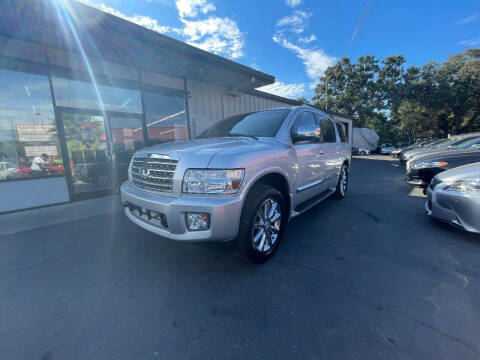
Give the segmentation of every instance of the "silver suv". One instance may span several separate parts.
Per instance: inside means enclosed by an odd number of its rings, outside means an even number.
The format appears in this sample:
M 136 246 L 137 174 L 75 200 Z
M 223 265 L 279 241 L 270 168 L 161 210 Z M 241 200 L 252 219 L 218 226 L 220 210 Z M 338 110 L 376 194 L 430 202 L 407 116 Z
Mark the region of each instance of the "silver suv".
M 291 108 L 280 108 L 234 116 L 221 121 L 205 131 L 195 140 L 161 144 L 137 152 L 132 159 L 129 169 L 129 179 L 121 187 L 121 195 L 127 217 L 140 226 L 163 237 L 184 241 L 220 241 L 234 239 L 238 252 L 254 262 L 262 262 L 271 256 L 278 247 L 287 222 L 332 194 L 340 199 L 345 196 L 348 184 L 351 150 L 343 125 L 327 114 L 309 106 L 300 106 Z

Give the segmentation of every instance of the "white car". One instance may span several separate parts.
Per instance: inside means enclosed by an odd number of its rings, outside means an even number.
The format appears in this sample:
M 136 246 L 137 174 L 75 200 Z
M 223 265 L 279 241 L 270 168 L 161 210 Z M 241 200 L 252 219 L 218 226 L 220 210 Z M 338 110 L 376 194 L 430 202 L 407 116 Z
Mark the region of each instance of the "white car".
M 0 162 L 0 180 L 4 180 L 7 179 L 8 175 L 12 174 L 18 170 L 17 166 L 14 164 L 10 162 Z
M 360 147 L 358 149 L 358 155 L 368 155 L 370 154 L 370 150 L 366 148 Z
M 382 144 L 381 148 L 380 149 L 380 153 L 383 154 L 388 154 L 386 155 L 393 154 L 391 153 L 397 149 L 397 148 L 391 144 Z

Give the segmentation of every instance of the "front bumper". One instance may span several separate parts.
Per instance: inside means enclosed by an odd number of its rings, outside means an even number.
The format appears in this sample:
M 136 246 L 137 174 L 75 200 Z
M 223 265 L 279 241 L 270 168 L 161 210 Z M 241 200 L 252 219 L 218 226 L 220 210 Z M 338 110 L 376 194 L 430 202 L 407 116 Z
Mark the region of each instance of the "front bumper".
M 408 184 L 424 188 L 426 188 L 434 177 L 438 174 L 444 170 L 437 168 L 430 168 L 414 169 L 410 167 L 407 170 L 407 176 L 406 180 Z
M 441 189 L 432 190 L 430 186 L 427 190 L 427 200 L 425 204 L 425 209 L 428 215 L 437 219 L 448 222 L 454 225 L 470 232 L 480 233 L 480 197 L 462 194 Z
M 121 197 L 123 202 L 127 202 L 139 207 L 163 214 L 166 219 L 167 226 L 162 226 L 158 221 L 150 220 L 145 216 L 140 216 L 136 210 L 131 211 L 128 207 L 125 207 L 125 214 L 133 222 L 145 229 L 159 235 L 173 240 L 188 241 L 221 241 L 233 239 L 237 236 L 242 208 L 242 199 L 239 195 L 235 196 L 201 195 L 183 195 L 179 197 L 172 197 L 140 189 L 126 181 L 121 187 Z M 210 217 L 210 229 L 203 231 L 188 231 L 186 223 L 186 212 L 208 213 Z

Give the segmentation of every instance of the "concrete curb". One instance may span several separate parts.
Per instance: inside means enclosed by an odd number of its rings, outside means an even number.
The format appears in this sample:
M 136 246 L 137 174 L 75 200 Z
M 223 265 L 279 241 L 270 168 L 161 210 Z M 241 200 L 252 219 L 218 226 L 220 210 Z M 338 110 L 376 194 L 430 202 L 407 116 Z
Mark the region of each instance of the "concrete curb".
M 58 224 L 119 211 L 123 209 L 119 195 L 115 195 L 94 199 L 57 205 L 43 208 L 28 210 L 2 215 L 0 215 L 0 236 L 16 233 L 22 231 L 29 230 L 41 227 Z

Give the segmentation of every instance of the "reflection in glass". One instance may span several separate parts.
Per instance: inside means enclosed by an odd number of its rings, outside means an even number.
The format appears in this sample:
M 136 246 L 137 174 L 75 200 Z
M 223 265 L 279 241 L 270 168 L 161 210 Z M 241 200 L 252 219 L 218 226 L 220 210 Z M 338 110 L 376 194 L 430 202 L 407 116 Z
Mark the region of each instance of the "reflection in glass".
M 109 121 L 112 134 L 112 144 L 115 164 L 114 168 L 116 172 L 115 177 L 118 186 L 120 184 L 128 178 L 128 169 L 132 155 L 135 151 L 140 149 L 144 146 L 143 131 L 141 119 L 137 118 L 121 117 L 109 117 Z
M 185 107 L 185 103 L 183 95 L 167 95 L 150 93 L 144 92 L 145 113 L 147 128 L 147 134 L 150 143 L 158 143 L 177 140 L 188 139 L 188 134 Z
M 112 134 L 113 150 L 116 152 L 124 150 L 125 151 L 134 151 L 139 149 L 143 147 L 143 131 L 141 119 L 137 118 L 121 117 L 109 117 Z
M 73 114 L 62 114 L 69 158 L 71 167 L 74 189 L 75 193 L 79 193 L 110 189 L 112 186 L 112 166 L 108 149 L 108 144 L 106 136 L 104 118 L 100 116 Z
M 53 108 L 48 78 L 46 76 L 0 69 L 0 169 L 0 180 L 26 178 L 37 176 L 51 176 L 62 175 L 64 171 L 59 145 Z
M 93 84 L 84 82 L 52 77 L 55 94 L 55 97 L 57 106 L 81 108 L 82 109 L 100 110 L 133 113 L 140 113 L 142 112 L 140 91 L 101 85 L 98 85 L 98 95 Z M 102 108 L 99 98 L 103 103 L 104 107 Z

